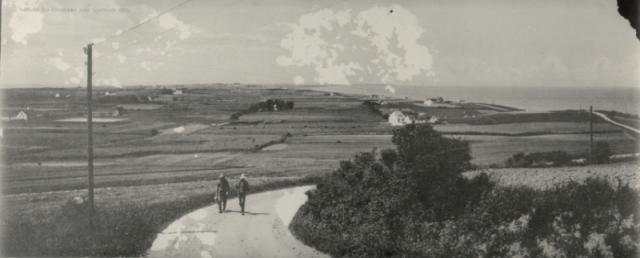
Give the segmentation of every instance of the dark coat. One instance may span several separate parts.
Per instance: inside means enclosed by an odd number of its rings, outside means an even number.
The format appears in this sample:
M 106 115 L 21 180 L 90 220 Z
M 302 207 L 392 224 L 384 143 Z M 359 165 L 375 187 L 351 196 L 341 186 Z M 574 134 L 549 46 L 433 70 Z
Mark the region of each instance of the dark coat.
M 218 183 L 217 186 L 217 191 L 219 195 L 227 195 L 230 189 L 229 182 L 225 179 L 227 178 L 221 178 Z
M 240 179 L 236 185 L 237 192 L 240 194 L 244 194 L 248 193 L 249 189 L 249 184 L 246 179 Z

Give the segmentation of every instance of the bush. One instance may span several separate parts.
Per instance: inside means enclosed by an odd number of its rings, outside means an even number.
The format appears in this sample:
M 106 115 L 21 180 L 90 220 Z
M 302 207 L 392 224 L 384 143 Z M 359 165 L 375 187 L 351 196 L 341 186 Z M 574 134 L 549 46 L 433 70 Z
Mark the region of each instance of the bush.
M 573 156 L 566 152 L 557 150 L 556 151 L 544 152 L 538 152 L 530 153 L 526 154 L 522 152 L 518 152 L 511 157 L 505 161 L 505 167 L 543 167 L 566 166 L 572 164 Z
M 242 110 L 235 113 L 230 116 L 230 120 L 238 120 L 240 116 L 254 112 L 262 112 L 271 111 L 288 110 L 294 108 L 294 102 L 290 101 L 286 101 L 278 99 L 267 99 L 269 100 L 259 102 L 252 105 L 248 108 L 246 110 Z
M 469 167 L 469 145 L 462 141 L 443 137 L 427 125 L 409 125 L 395 131 L 392 140 L 397 146 L 396 150 L 373 151 L 356 155 L 350 160 L 341 162 L 338 169 L 321 179 L 315 190 L 308 192 L 308 202 L 302 206 L 290 225 L 292 232 L 302 241 L 336 257 L 524 257 L 559 256 L 569 257 L 596 256 L 635 257 L 640 254 L 637 242 L 640 238 L 640 198 L 630 187 L 620 184 L 615 188 L 603 179 L 588 179 L 582 184 L 572 182 L 550 190 L 540 191 L 524 187 L 497 187 L 485 173 L 470 179 L 461 178 L 460 173 Z

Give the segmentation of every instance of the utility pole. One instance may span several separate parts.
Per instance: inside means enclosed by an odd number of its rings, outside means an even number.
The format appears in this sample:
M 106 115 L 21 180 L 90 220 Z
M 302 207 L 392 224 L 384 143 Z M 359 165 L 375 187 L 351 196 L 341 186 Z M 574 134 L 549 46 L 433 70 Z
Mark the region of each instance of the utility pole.
M 92 115 L 92 49 L 93 43 L 89 43 L 85 49 L 85 53 L 87 54 L 87 114 L 88 136 L 88 204 L 90 216 L 90 224 L 93 228 L 93 218 L 95 209 L 94 202 L 94 189 L 93 146 L 93 138 Z
M 589 113 L 589 118 L 590 136 L 590 160 L 593 160 L 593 146 L 594 148 L 593 139 L 593 108 L 594 107 L 590 106 Z

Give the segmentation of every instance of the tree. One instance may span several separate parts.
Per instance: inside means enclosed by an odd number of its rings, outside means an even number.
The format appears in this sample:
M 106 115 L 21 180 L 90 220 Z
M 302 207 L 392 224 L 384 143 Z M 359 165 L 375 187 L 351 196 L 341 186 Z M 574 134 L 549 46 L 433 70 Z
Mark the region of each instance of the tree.
M 432 210 L 437 218 L 442 218 L 456 213 L 451 210 L 456 209 L 457 201 L 451 201 L 455 198 L 465 198 L 461 196 L 456 196 L 462 172 L 471 167 L 470 161 L 471 159 L 469 146 L 467 142 L 458 139 L 444 137 L 427 124 L 411 124 L 395 130 L 391 141 L 397 146 L 399 164 L 398 169 L 398 174 L 406 174 L 402 183 L 413 193 L 417 194 L 415 198 L 425 206 Z

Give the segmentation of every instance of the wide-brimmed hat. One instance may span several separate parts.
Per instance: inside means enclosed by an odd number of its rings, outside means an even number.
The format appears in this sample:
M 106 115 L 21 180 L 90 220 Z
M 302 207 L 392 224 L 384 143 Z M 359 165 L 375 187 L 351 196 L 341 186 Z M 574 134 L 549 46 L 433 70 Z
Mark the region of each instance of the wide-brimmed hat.
M 240 175 L 240 179 L 246 179 L 246 177 L 244 173 Z
M 224 178 L 225 176 L 225 175 L 221 173 L 219 176 L 219 178 Z

